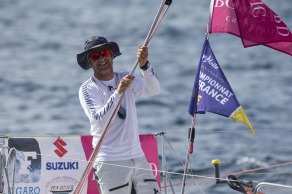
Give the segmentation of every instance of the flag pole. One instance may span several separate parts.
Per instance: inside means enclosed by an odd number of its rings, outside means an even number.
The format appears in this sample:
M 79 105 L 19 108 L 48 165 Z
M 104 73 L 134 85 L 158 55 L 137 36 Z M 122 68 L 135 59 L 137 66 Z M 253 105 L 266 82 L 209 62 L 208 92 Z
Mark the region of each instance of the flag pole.
M 123 97 L 125 93 L 125 91 L 123 91 L 114 110 L 114 111 L 109 119 L 96 147 L 94 149 L 90 157 L 86 167 L 73 193 L 74 194 L 79 194 L 81 193 L 85 183 L 92 168 L 95 160 L 97 156 L 104 141 L 106 135 L 109 129 L 110 124 L 117 113 Z M 172 2 L 172 0 L 163 0 L 155 17 L 147 36 L 143 45 L 147 46 L 157 29 L 160 24 L 160 23 L 168 9 Z M 137 59 L 131 71 L 130 75 L 133 75 L 136 68 L 137 68 L 138 64 L 138 59 Z M 165 10 L 163 15 L 161 18 L 160 16 L 164 7 L 164 4 L 168 6 L 166 10 Z
M 195 126 L 196 114 L 194 114 L 194 116 L 192 120 L 192 124 L 190 128 L 189 127 L 188 138 L 189 141 L 188 146 L 188 153 L 186 159 L 185 167 L 183 175 L 183 179 L 182 183 L 181 194 L 184 194 L 186 178 L 186 175 L 188 171 L 188 169 L 190 158 L 193 153 L 193 147 L 195 136 Z
M 188 151 L 183 175 L 183 179 L 182 183 L 181 194 L 184 194 L 185 187 L 186 177 L 188 170 L 189 163 L 191 155 L 193 154 L 193 148 L 195 136 L 195 124 L 196 118 L 197 106 L 195 106 L 195 110 L 192 119 L 192 124 L 190 128 L 189 127 L 188 138 Z M 206 40 L 209 40 L 210 34 L 211 25 L 213 12 L 214 0 L 211 0 L 210 3 L 209 16 L 208 21 L 206 27 Z M 197 93 L 193 95 L 195 95 L 197 100 L 198 95 L 198 91 L 195 92 Z M 202 57 L 201 55 L 200 59 L 200 63 L 201 63 Z M 203 48 L 204 48 L 206 41 L 205 42 Z M 196 70 L 199 71 L 200 71 L 200 69 Z M 195 102 L 196 104 L 198 103 L 196 102 Z M 196 88 L 198 88 L 197 86 Z M 202 51 L 203 53 L 203 50 Z
M 209 13 L 208 22 L 206 28 L 206 33 L 209 34 L 211 30 L 212 20 L 214 8 L 214 0 L 211 0 L 210 2 Z
M 195 136 L 195 127 L 196 117 L 198 98 L 198 82 L 197 85 L 195 80 L 195 84 L 193 90 L 192 97 L 195 97 L 195 99 L 191 108 L 192 110 L 189 109 L 189 112 L 192 116 L 192 123 L 188 133 L 188 152 L 186 157 L 186 161 L 184 171 L 182 185 L 181 190 L 181 194 L 184 194 L 185 187 L 186 177 L 188 171 L 188 167 L 191 155 L 193 154 L 193 148 Z M 198 74 L 200 71 L 200 66 L 202 58 L 202 56 L 200 56 L 199 65 L 197 70 L 197 74 L 195 79 L 199 76 Z M 206 43 L 206 40 L 203 45 L 201 54 L 202 53 Z M 208 35 L 209 34 L 206 34 L 206 38 Z M 191 103 L 192 105 L 192 101 L 191 99 Z

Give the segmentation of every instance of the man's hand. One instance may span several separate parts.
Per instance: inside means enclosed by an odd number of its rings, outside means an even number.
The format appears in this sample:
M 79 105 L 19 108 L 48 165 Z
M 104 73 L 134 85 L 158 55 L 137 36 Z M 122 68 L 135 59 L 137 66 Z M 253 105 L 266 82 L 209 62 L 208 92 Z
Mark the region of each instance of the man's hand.
M 122 78 L 118 86 L 117 91 L 119 94 L 120 94 L 128 88 L 129 88 L 131 84 L 134 79 L 134 76 L 128 75 L 126 75 L 126 76 Z
M 137 53 L 137 57 L 139 64 L 140 67 L 144 66 L 147 62 L 148 60 L 148 47 L 146 46 L 140 46 Z

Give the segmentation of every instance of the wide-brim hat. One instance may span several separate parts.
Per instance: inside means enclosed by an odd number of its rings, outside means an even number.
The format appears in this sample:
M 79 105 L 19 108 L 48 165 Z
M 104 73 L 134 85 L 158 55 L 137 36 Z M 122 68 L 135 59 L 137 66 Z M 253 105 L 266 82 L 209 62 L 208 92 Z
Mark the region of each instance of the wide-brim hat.
M 107 39 L 101 36 L 94 36 L 85 41 L 85 45 L 84 50 L 82 53 L 77 54 L 77 61 L 80 66 L 84 69 L 86 70 L 90 68 L 92 67 L 88 61 L 88 57 L 87 56 L 89 51 L 92 51 L 99 52 L 106 49 L 110 49 L 113 58 L 114 58 L 122 54 L 120 52 L 118 44 L 115 42 L 108 42 Z

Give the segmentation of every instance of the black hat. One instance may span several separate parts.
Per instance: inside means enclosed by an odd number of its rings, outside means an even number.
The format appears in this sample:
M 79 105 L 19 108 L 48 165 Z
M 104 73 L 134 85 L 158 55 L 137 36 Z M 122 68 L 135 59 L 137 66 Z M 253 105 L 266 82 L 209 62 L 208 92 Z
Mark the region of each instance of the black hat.
M 86 70 L 90 68 L 91 66 L 88 62 L 87 57 L 87 53 L 92 50 L 101 51 L 105 49 L 110 49 L 111 53 L 114 59 L 117 56 L 121 55 L 118 44 L 115 42 L 108 42 L 106 38 L 99 36 L 94 36 L 85 41 L 85 45 L 83 53 L 77 54 L 77 61 L 80 66 L 84 69 Z

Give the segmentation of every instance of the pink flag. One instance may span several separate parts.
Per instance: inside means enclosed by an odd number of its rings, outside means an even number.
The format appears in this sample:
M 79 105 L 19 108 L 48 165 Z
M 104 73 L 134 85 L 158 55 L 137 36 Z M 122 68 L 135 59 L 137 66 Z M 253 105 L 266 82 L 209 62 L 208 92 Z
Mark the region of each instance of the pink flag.
M 291 32 L 287 26 L 278 15 L 274 12 L 266 5 L 260 0 L 214 0 L 213 7 L 213 12 L 211 20 L 210 33 L 228 33 L 232 34 L 241 38 L 243 43 L 244 47 L 247 47 L 259 45 L 263 45 L 272 48 L 290 55 L 292 55 L 292 36 Z

